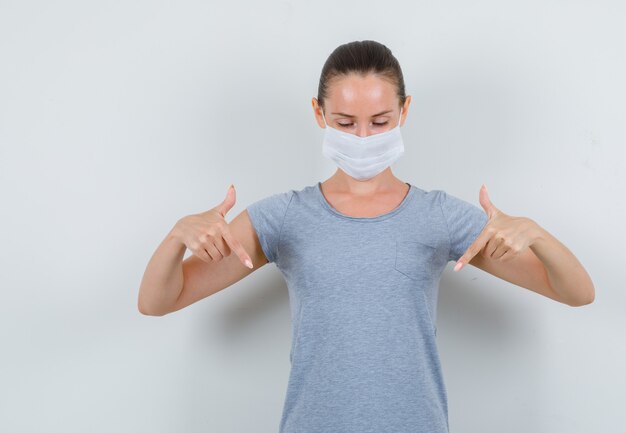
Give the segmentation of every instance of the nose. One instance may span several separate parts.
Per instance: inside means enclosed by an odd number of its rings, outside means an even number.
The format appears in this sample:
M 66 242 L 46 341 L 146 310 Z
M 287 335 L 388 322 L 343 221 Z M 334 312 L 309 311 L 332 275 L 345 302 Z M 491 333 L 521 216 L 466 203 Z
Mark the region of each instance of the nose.
M 369 130 L 371 129 L 371 125 L 366 123 L 364 124 L 358 124 L 357 127 L 356 135 L 359 137 L 366 137 L 372 134 L 373 133 Z

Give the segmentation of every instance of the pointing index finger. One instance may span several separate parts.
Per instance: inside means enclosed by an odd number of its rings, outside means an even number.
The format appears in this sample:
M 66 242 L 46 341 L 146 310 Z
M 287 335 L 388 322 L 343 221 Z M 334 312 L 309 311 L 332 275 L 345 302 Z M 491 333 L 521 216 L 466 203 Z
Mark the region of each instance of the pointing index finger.
M 242 263 L 246 266 L 252 269 L 253 265 L 251 260 L 248 254 L 243 247 L 240 242 L 233 237 L 227 227 L 222 233 L 223 237 L 229 246 L 237 255 Z
M 483 248 L 487 243 L 490 237 L 489 232 L 488 234 L 484 229 L 477 237 L 474 241 L 467 249 L 457 262 L 454 268 L 455 272 L 461 269 L 463 266 L 471 261 L 473 257 L 477 255 Z

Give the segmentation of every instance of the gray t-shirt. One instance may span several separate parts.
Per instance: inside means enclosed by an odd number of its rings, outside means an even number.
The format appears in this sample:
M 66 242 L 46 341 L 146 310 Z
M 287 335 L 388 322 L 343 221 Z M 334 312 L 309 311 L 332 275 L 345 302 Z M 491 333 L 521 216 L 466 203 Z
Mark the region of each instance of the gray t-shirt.
M 440 276 L 448 261 L 456 261 L 476 238 L 486 223 L 488 217 L 481 208 L 439 190 L 425 191 L 411 184 L 408 193 L 400 204 L 390 212 L 374 217 L 350 217 L 334 209 L 323 195 L 319 183 L 301 189 L 278 193 L 256 201 L 246 208 L 266 257 L 283 273 L 287 283 L 292 320 L 291 369 L 278 433 L 448 433 L 447 396 L 436 343 L 436 309 Z

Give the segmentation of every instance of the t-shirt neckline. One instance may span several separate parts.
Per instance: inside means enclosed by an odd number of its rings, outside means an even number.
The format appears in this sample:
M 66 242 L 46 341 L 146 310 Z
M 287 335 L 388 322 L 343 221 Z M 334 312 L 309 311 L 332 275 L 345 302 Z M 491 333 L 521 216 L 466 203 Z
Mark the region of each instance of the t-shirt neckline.
M 321 182 L 318 181 L 315 188 L 316 194 L 323 207 L 332 214 L 338 217 L 349 220 L 363 222 L 374 222 L 387 219 L 393 216 L 402 210 L 408 203 L 415 194 L 415 188 L 412 184 L 405 182 L 409 186 L 409 190 L 400 204 L 395 208 L 387 213 L 372 217 L 356 217 L 343 214 L 333 207 L 330 204 L 325 197 L 321 189 Z

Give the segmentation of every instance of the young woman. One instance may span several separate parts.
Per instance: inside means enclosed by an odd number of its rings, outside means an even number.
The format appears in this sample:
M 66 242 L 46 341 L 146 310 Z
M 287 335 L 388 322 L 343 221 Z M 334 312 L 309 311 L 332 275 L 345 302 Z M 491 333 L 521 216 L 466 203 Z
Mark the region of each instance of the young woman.
M 325 133 L 321 152 L 339 166 L 331 178 L 297 190 L 293 189 L 258 200 L 227 224 L 224 217 L 236 200 L 232 184 L 224 201 L 210 211 L 181 218 L 156 250 L 146 269 L 139 292 L 139 310 L 144 314 L 161 315 L 176 311 L 232 285 L 267 263 L 275 263 L 287 280 L 292 318 L 291 370 L 280 425 L 280 433 L 448 432 L 447 397 L 436 344 L 436 306 L 440 276 L 449 261 L 456 261 L 455 271 L 468 263 L 502 279 L 568 305 L 581 306 L 594 301 L 594 285 L 581 264 L 567 248 L 530 218 L 509 216 L 491 204 L 485 187 L 480 188 L 481 209 L 442 190 L 425 190 L 395 177 L 390 167 L 405 151 L 400 131 L 412 98 L 405 95 L 403 76 L 397 60 L 386 46 L 373 41 L 358 41 L 338 46 L 326 61 L 321 74 L 317 98 L 311 99 L 315 118 Z M 194 254 L 182 261 L 186 247 Z

